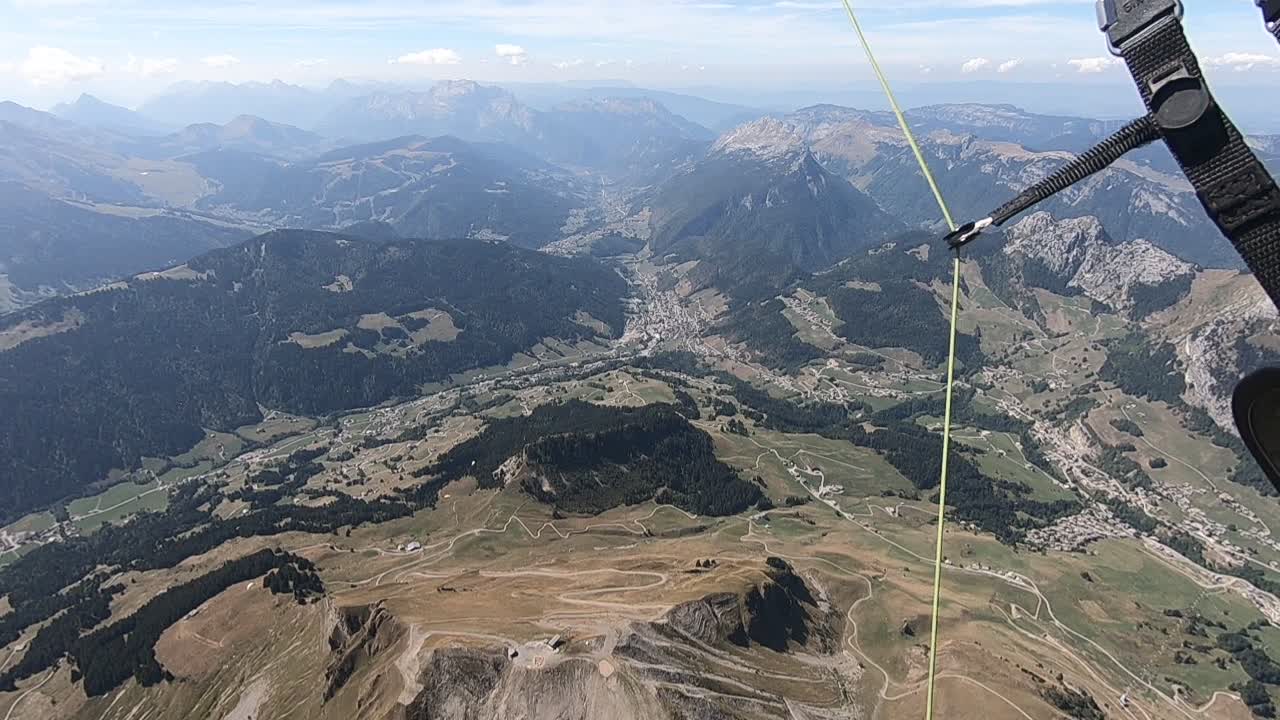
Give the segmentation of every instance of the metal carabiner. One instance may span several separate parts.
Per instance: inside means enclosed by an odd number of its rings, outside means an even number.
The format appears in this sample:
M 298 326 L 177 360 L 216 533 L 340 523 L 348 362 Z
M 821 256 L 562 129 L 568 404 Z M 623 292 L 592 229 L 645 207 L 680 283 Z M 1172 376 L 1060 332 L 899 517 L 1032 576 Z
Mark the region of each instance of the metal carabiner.
M 973 241 L 987 228 L 993 224 L 993 218 L 989 217 L 964 224 L 945 236 L 944 239 L 952 249 L 957 249 Z

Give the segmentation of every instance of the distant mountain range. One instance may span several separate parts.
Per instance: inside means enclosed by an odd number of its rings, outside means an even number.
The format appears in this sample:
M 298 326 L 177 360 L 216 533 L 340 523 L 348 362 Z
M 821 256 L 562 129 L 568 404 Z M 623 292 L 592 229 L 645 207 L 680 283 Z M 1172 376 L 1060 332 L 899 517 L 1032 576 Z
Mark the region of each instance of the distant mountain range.
M 695 161 L 703 155 L 716 136 L 712 131 L 672 112 L 656 101 L 644 98 L 606 98 L 572 101 L 556 106 L 547 113 L 548 120 L 580 139 L 581 143 L 570 147 L 570 153 L 563 160 L 575 166 L 595 169 L 632 186 L 641 187 L 665 180 L 678 169 Z
M 371 140 L 408 135 L 434 136 L 451 135 L 468 141 L 503 142 L 555 163 L 608 173 L 625 183 L 637 175 L 649 182 L 675 163 L 698 155 L 714 137 L 714 132 L 671 112 L 655 100 L 644 98 L 615 98 L 572 101 L 541 112 L 521 102 L 510 91 L 469 81 L 447 81 L 424 92 L 383 92 L 351 99 L 328 113 L 316 127 L 318 132 L 327 136 Z
M 207 123 L 191 125 L 177 132 L 158 139 L 148 151 L 154 155 L 158 149 L 167 157 L 173 157 L 216 149 L 230 149 L 288 158 L 296 158 L 313 156 L 333 147 L 333 143 L 327 141 L 317 135 L 292 126 L 273 123 L 254 116 L 242 115 L 223 125 Z
M 87 97 L 60 110 L 93 126 L 9 103 L 0 104 L 0 136 L 5 140 L 0 169 L 6 202 L 23 210 L 7 217 L 11 230 L 0 257 L 4 288 L 2 312 L 47 294 L 83 289 L 96 283 L 183 261 L 198 252 L 242 239 L 250 230 L 277 227 L 335 228 L 367 221 L 387 223 L 401 236 L 435 238 L 468 237 L 497 238 L 534 248 L 558 239 L 574 212 L 578 226 L 589 221 L 595 182 L 535 157 L 534 153 L 620 177 L 634 175 L 651 184 L 702 153 L 713 134 L 647 100 L 580 102 L 551 114 L 528 109 L 502 90 L 469 83 L 449 83 L 428 94 L 368 96 L 349 106 L 363 121 L 381 113 L 386 131 L 419 128 L 436 135 L 453 129 L 480 144 L 444 137 L 411 136 L 346 147 L 303 129 L 243 115 L 223 124 L 201 123 L 159 136 L 133 133 L 136 117 Z M 218 216 L 224 228 L 202 216 Z
M 52 109 L 52 114 L 82 126 L 133 135 L 161 135 L 171 131 L 173 126 L 154 120 L 142 113 L 103 101 L 91 95 L 83 94 L 75 102 L 59 104 Z
M 2 101 L 0 105 L 0 121 L 10 125 L 38 132 L 52 137 L 75 136 L 83 136 L 89 134 L 87 127 L 79 125 L 72 121 L 61 118 L 54 114 L 37 110 L 9 101 Z
M 381 84 L 359 84 L 338 80 L 322 90 L 310 89 L 276 80 L 268 83 L 254 82 L 237 84 L 225 82 L 202 82 L 177 84 L 164 93 L 145 102 L 137 109 L 141 114 L 176 127 L 209 122 L 223 125 L 242 115 L 256 116 L 275 122 L 311 129 L 327 112 L 346 100 L 383 89 Z
M 766 109 L 746 105 L 713 101 L 693 94 L 657 90 L 611 83 L 599 85 L 578 86 L 513 84 L 507 87 L 523 102 L 539 110 L 552 110 L 562 105 L 598 101 L 610 101 L 619 99 L 651 101 L 660 104 L 672 113 L 718 133 L 727 131 L 743 123 L 757 119 L 769 113 Z
M 385 83 L 338 80 L 323 88 L 308 88 L 282 82 L 233 84 L 215 82 L 181 83 L 143 104 L 139 109 L 140 114 L 176 127 L 206 122 L 225 123 L 239 115 L 251 115 L 316 131 L 329 113 L 347 101 L 370 95 L 432 94 L 435 90 Z M 612 83 L 579 85 L 565 84 L 513 83 L 505 87 L 519 102 L 537 111 L 547 111 L 564 104 L 614 99 L 647 100 L 659 103 L 672 112 L 702 126 L 721 132 L 767 114 L 766 110 L 745 105 L 712 101 L 692 94 L 664 91 Z
M 340 81 L 318 91 L 282 83 L 203 83 L 178 86 L 134 112 L 86 95 L 49 113 L 0 102 L 0 178 L 9 202 L 27 202 L 28 211 L 15 215 L 3 267 L 5 310 L 45 295 L 161 266 L 272 227 L 336 229 L 355 223 L 380 222 L 402 237 L 498 237 L 526 247 L 574 247 L 604 254 L 646 242 L 659 254 L 711 260 L 699 272 L 734 276 L 740 268 L 783 275 L 820 269 L 907 228 L 941 229 L 939 214 L 894 119 L 887 113 L 821 105 L 761 119 L 759 110 L 645 89 L 520 85 L 511 90 L 468 81 L 447 81 L 423 90 Z M 1116 123 L 1078 117 L 1037 115 L 1006 105 L 961 104 L 920 107 L 908 113 L 956 216 L 980 217 L 1113 130 Z M 1234 252 L 1206 221 L 1194 195 L 1163 148 L 1153 146 L 1038 207 L 1062 218 L 1093 216 L 1118 241 L 1143 240 L 1202 266 L 1239 266 Z M 1263 135 L 1250 141 L 1267 163 L 1280 159 L 1280 141 Z M 90 250 L 73 259 L 77 237 Z M 105 215 L 100 225 L 84 212 Z
M 473 141 L 504 142 L 551 158 L 572 152 L 581 141 L 563 128 L 548 121 L 543 114 L 524 105 L 504 89 L 468 81 L 447 81 L 436 85 L 426 92 L 380 92 L 351 99 L 325 115 L 316 126 L 318 132 L 329 136 L 371 141 L 407 135 L 439 136 L 450 135 Z

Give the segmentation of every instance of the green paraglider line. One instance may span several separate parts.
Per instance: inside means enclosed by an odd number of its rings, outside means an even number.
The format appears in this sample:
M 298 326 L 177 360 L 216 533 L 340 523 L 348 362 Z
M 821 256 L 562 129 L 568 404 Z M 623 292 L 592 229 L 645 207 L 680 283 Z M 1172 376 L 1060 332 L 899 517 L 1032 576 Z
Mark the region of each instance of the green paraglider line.
M 949 451 L 950 444 L 959 297 L 959 286 L 961 266 L 960 250 L 957 246 L 954 261 L 950 323 L 950 331 L 943 433 L 943 443 L 939 491 L 931 618 L 931 630 L 925 719 L 933 720 L 938 646 L 938 620 L 941 597 L 941 582 L 945 525 Z M 954 232 L 957 228 L 940 190 L 885 76 L 874 55 L 849 0 L 842 0 L 845 10 L 893 111 L 950 230 Z

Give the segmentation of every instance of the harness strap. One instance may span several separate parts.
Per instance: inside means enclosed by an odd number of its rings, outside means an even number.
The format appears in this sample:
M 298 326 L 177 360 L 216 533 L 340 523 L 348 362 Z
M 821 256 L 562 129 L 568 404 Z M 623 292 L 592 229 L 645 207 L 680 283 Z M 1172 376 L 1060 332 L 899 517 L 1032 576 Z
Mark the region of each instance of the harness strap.
M 1139 3 L 1098 0 L 1100 26 L 1106 32 L 1114 53 L 1124 60 L 1161 135 L 1193 187 L 1210 218 L 1232 243 L 1276 304 L 1280 306 L 1280 190 L 1245 142 L 1244 137 L 1215 102 L 1181 26 L 1181 4 L 1175 0 L 1149 0 Z
M 1280 41 L 1280 0 L 1256 0 L 1256 3 L 1262 11 L 1268 30 Z
M 1280 308 L 1280 189 L 1246 143 L 1243 136 L 1214 100 L 1181 25 L 1182 7 L 1179 0 L 1097 0 L 1099 24 L 1107 36 L 1113 53 L 1123 59 L 1149 112 L 993 213 L 990 217 L 959 227 L 945 238 L 954 248 L 970 242 L 989 226 L 1000 225 L 1026 209 L 1115 162 L 1127 151 L 1160 138 L 1167 144 L 1211 220 L 1235 248 L 1274 303 Z M 1280 0 L 1256 0 L 1271 30 L 1280 34 Z
M 1107 168 L 1129 151 L 1146 145 L 1160 139 L 1160 132 L 1150 116 L 1145 116 L 1129 123 L 1111 136 L 1039 182 L 1025 190 L 1012 200 L 1003 205 L 986 218 L 960 226 L 945 237 L 951 247 L 960 247 L 976 239 L 981 232 L 991 226 L 999 226 L 1038 203 Z

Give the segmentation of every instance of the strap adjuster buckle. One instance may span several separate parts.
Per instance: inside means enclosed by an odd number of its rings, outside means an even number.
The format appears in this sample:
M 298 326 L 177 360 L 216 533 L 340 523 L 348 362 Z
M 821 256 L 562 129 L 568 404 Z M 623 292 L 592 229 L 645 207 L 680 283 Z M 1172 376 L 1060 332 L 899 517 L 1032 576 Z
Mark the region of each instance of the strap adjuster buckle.
M 1202 77 L 1192 75 L 1183 63 L 1178 62 L 1166 68 L 1147 83 L 1151 94 L 1150 106 L 1152 110 L 1152 116 L 1160 130 L 1167 135 L 1172 132 L 1199 132 L 1203 138 L 1201 148 L 1219 147 L 1221 138 L 1210 145 L 1209 140 L 1210 135 L 1216 138 L 1220 135 L 1217 123 L 1205 123 L 1205 119 L 1212 119 L 1213 99 Z
M 1196 193 L 1202 203 L 1225 232 L 1235 233 L 1247 225 L 1266 218 L 1280 219 L 1280 191 L 1261 166 L 1245 166 L 1207 185 Z
M 1128 45 L 1138 40 L 1158 22 L 1170 16 L 1179 21 L 1183 18 L 1183 7 L 1180 0 L 1098 0 L 1096 5 L 1099 27 L 1107 36 L 1110 49 L 1113 55 L 1121 56 Z M 1275 2 L 1275 0 L 1259 0 L 1259 2 Z

